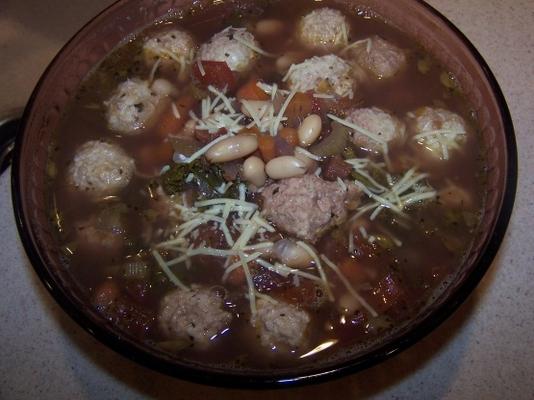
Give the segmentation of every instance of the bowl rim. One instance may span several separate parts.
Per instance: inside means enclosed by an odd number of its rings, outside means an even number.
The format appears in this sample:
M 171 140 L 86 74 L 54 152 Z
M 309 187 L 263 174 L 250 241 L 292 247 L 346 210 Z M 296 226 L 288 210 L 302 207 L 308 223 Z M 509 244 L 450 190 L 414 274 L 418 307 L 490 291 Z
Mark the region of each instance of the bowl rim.
M 391 342 L 376 349 L 359 360 L 351 360 L 335 366 L 320 367 L 315 370 L 293 374 L 267 375 L 251 375 L 210 371 L 177 365 L 151 354 L 99 325 L 78 309 L 72 300 L 61 288 L 56 286 L 53 276 L 41 258 L 37 246 L 30 233 L 30 227 L 26 224 L 22 201 L 20 174 L 23 138 L 37 94 L 52 68 L 65 50 L 76 37 L 102 15 L 114 9 L 122 0 L 117 0 L 92 18 L 72 36 L 55 56 L 43 73 L 31 95 L 24 111 L 15 145 L 11 175 L 12 201 L 16 224 L 23 247 L 33 268 L 48 291 L 64 311 L 82 328 L 100 342 L 121 355 L 141 365 L 173 377 L 211 386 L 248 389 L 266 389 L 283 388 L 324 382 L 328 380 L 337 379 L 373 366 L 408 348 L 430 333 L 449 317 L 467 298 L 474 290 L 492 263 L 504 238 L 512 213 L 517 188 L 518 166 L 517 146 L 512 118 L 503 93 L 493 73 L 480 53 L 465 35 L 448 19 L 433 7 L 422 0 L 413 0 L 425 8 L 447 26 L 463 43 L 482 69 L 500 110 L 505 135 L 507 166 L 502 203 L 493 230 L 486 240 L 485 247 L 481 252 L 478 261 L 471 272 L 451 295 L 443 303 L 411 330 L 403 334 Z

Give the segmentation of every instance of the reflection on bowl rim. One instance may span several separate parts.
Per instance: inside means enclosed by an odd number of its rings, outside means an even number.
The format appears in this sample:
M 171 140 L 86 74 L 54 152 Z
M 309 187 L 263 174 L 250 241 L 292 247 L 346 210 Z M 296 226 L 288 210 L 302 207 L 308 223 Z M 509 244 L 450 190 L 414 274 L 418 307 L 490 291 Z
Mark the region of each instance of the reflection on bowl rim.
M 493 74 L 485 61 L 468 39 L 447 19 L 432 7 L 420 0 L 415 0 L 447 26 L 461 41 L 482 69 L 500 109 L 506 142 L 507 167 L 502 204 L 495 226 L 473 270 L 460 285 L 440 306 L 408 332 L 357 360 L 352 360 L 332 367 L 320 368 L 308 372 L 280 375 L 257 375 L 215 372 L 176 365 L 170 359 L 151 354 L 135 343 L 118 335 L 93 321 L 85 312 L 81 312 L 68 294 L 56 284 L 53 276 L 44 263 L 34 242 L 24 216 L 20 176 L 23 135 L 19 135 L 16 142 L 12 174 L 12 189 L 13 203 L 18 231 L 27 254 L 36 272 L 56 301 L 81 327 L 110 348 L 140 364 L 169 375 L 200 383 L 225 387 L 256 388 L 275 388 L 321 382 L 356 372 L 374 365 L 396 354 L 412 345 L 431 332 L 455 311 L 474 289 L 491 264 L 504 237 L 513 208 L 517 182 L 517 151 L 512 120 L 502 92 Z M 33 103 L 49 71 L 63 52 L 63 49 L 50 64 L 42 76 L 31 97 L 22 119 L 21 132 L 25 131 L 30 116 Z M 64 47 L 65 48 L 83 31 L 104 13 L 115 7 L 120 2 L 115 2 L 88 22 Z

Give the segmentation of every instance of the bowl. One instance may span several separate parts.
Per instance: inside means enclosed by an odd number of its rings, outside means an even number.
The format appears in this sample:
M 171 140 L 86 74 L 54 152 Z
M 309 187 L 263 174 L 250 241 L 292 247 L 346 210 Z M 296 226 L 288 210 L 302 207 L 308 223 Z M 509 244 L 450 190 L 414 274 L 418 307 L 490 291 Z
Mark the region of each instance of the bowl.
M 488 193 L 478 234 L 460 269 L 434 297 L 432 302 L 407 324 L 398 328 L 382 340 L 365 348 L 346 351 L 324 360 L 297 368 L 266 371 L 198 364 L 181 360 L 139 342 L 113 326 L 87 304 L 69 273 L 56 241 L 47 213 L 46 195 L 47 185 L 46 163 L 51 139 L 72 96 L 87 73 L 126 37 L 166 15 L 173 15 L 192 2 L 184 0 L 126 0 L 115 3 L 83 27 L 65 46 L 48 67 L 34 91 L 24 113 L 19 134 L 15 145 L 12 175 L 13 201 L 20 237 L 34 269 L 57 302 L 79 325 L 105 345 L 138 363 L 173 376 L 205 384 L 236 387 L 262 388 L 314 383 L 356 372 L 389 358 L 421 339 L 448 317 L 470 294 L 491 264 L 505 233 L 514 202 L 517 174 L 517 157 L 513 126 L 504 97 L 491 71 L 479 53 L 460 31 L 435 10 L 420 0 L 364 0 L 335 2 L 351 10 L 367 8 L 381 16 L 416 40 L 454 73 L 478 116 L 482 140 L 488 167 Z M 210 1 L 194 1 L 205 5 Z

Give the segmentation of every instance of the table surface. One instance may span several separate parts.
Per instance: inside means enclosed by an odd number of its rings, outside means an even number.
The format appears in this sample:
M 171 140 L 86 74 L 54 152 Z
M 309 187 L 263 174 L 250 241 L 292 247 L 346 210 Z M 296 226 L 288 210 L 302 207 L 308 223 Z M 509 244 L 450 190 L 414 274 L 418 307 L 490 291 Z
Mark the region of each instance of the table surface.
M 0 399 L 35 398 L 71 399 L 112 398 L 130 399 L 151 398 L 193 399 L 220 398 L 247 399 L 252 395 L 255 399 L 327 398 L 335 394 L 335 398 L 486 399 L 534 399 L 533 373 L 534 369 L 534 254 L 532 226 L 534 218 L 534 105 L 534 2 L 530 0 L 432 0 L 428 1 L 455 23 L 470 39 L 485 58 L 499 81 L 510 107 L 516 130 L 520 164 L 519 183 L 515 209 L 505 240 L 488 274 L 468 300 L 449 320 L 412 348 L 380 365 L 353 376 L 316 386 L 276 391 L 256 392 L 211 388 L 170 378 L 136 365 L 103 346 L 75 324 L 53 301 L 31 268 L 18 238 L 13 218 L 8 173 L 0 177 L 0 237 L 4 240 L 0 266 L 2 289 L 0 296 Z M 61 46 L 88 19 L 112 1 L 108 0 L 59 0 L 37 1 L 0 0 L 0 113 L 24 104 L 42 71 Z

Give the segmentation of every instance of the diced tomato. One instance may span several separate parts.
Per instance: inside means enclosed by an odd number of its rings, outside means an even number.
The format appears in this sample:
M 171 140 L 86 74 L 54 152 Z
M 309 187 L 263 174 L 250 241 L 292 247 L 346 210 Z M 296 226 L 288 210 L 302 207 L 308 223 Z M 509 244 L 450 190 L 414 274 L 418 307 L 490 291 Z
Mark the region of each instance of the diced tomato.
M 299 143 L 298 132 L 296 129 L 292 128 L 288 128 L 284 127 L 278 132 L 278 136 L 285 140 L 287 143 L 293 146 L 298 146 Z
M 267 135 L 258 135 L 258 147 L 264 161 L 267 162 L 271 160 L 276 157 L 276 145 L 274 137 Z
M 165 138 L 169 135 L 176 135 L 182 129 L 189 118 L 189 111 L 194 107 L 196 100 L 191 95 L 184 95 L 173 102 L 176 110 L 173 110 L 172 102 L 159 119 L 156 130 L 159 136 Z
M 339 178 L 343 179 L 347 178 L 350 174 L 352 170 L 352 166 L 344 161 L 339 155 L 329 157 L 322 165 L 323 174 L 322 174 L 324 179 L 331 181 L 335 181 Z
M 247 100 L 264 101 L 270 99 L 270 96 L 257 86 L 259 80 L 255 79 L 250 79 L 247 83 L 240 87 L 237 93 L 237 98 L 240 100 L 244 99 Z
M 288 118 L 287 123 L 288 127 L 297 128 L 304 119 L 313 112 L 313 97 L 311 93 L 305 93 L 297 92 L 289 103 L 284 115 Z
M 370 298 L 370 303 L 378 313 L 383 313 L 398 304 L 398 302 L 402 300 L 404 296 L 404 292 L 399 281 L 394 276 L 392 273 L 387 273 L 378 283 L 372 293 L 372 298 Z
M 232 91 L 236 88 L 237 82 L 236 77 L 225 62 L 213 61 L 201 61 L 204 72 L 202 75 L 197 63 L 193 63 L 193 75 L 200 83 L 206 87 L 211 85 L 221 90 L 225 89 Z

